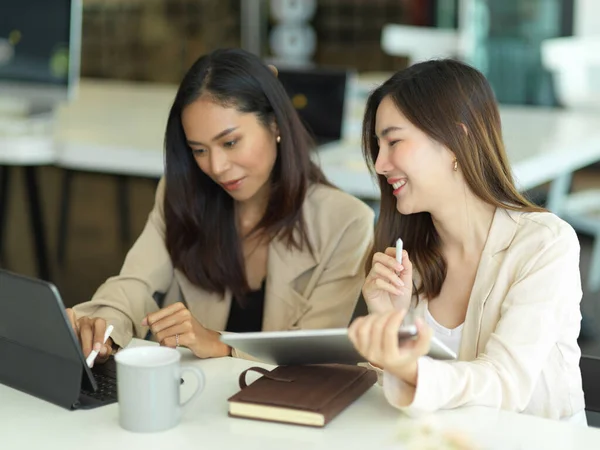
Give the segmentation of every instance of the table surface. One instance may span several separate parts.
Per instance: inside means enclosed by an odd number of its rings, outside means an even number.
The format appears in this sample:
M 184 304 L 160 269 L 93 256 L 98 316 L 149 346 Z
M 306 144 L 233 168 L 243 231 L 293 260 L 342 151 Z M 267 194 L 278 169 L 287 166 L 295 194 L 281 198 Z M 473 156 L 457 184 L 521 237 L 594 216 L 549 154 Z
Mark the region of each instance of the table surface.
M 206 376 L 207 388 L 185 412 L 181 423 L 171 430 L 150 434 L 131 433 L 120 428 L 118 424 L 118 405 L 114 404 L 91 410 L 69 411 L 0 384 L 0 448 L 8 450 L 35 449 L 54 450 L 87 449 L 85 450 L 175 448 L 179 450 L 241 448 L 246 450 L 287 449 L 318 449 L 411 448 L 403 446 L 399 436 L 402 430 L 415 430 L 424 423 L 438 430 L 450 430 L 456 433 L 466 433 L 480 448 L 504 450 L 516 449 L 573 450 L 600 448 L 600 429 L 590 428 L 520 414 L 473 407 L 441 412 L 418 420 L 408 418 L 387 404 L 380 387 L 376 385 L 322 429 L 233 418 L 227 416 L 227 399 L 238 391 L 238 376 L 244 369 L 258 364 L 239 359 L 225 358 L 198 361 L 187 349 L 181 349 L 183 365 L 191 365 L 202 369 Z M 186 381 L 182 389 L 182 397 L 186 399 L 194 386 L 194 378 L 184 374 Z M 156 345 L 149 342 L 134 340 L 133 345 Z

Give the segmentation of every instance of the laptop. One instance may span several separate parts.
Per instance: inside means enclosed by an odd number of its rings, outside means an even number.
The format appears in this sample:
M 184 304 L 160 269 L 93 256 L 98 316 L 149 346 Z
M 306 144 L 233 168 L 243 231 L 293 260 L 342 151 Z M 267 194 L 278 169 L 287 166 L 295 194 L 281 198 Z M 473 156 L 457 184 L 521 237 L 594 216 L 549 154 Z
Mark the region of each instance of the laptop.
M 116 366 L 113 357 L 103 364 L 96 364 L 92 370 L 87 365 L 77 338 L 70 324 L 62 301 L 58 291 L 53 284 L 19 275 L 0 269 L 0 383 L 19 390 L 68 409 L 89 409 L 117 402 L 116 375 Z
M 313 136 L 318 145 L 342 139 L 343 127 L 347 93 L 349 82 L 353 72 L 349 70 L 314 68 L 295 69 L 278 67 L 278 77 L 289 96 L 304 125 Z

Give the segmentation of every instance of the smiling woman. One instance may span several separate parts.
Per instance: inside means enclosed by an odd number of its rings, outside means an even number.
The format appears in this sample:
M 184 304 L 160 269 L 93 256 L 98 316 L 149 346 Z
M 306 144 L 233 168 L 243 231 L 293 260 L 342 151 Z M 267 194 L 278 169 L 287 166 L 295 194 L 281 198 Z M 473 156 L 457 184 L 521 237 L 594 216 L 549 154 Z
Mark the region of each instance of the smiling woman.
M 250 53 L 240 50 L 219 50 L 200 58 L 189 70 L 178 89 L 168 119 L 165 137 L 166 166 L 164 179 L 159 183 L 154 207 L 143 232 L 127 256 L 120 275 L 102 284 L 91 301 L 76 306 L 69 314 L 86 354 L 97 345 L 108 323 L 115 327 L 109 345 L 126 346 L 133 336 L 144 337 L 149 330 L 160 345 L 189 347 L 198 358 L 239 354 L 218 340 L 221 332 L 234 332 L 347 327 L 364 281 L 363 267 L 373 239 L 373 213 L 365 204 L 331 186 L 309 156 L 313 145 L 274 70 Z M 104 348 L 97 361 L 105 360 L 111 349 Z M 157 293 L 164 299 L 160 307 L 154 299 Z

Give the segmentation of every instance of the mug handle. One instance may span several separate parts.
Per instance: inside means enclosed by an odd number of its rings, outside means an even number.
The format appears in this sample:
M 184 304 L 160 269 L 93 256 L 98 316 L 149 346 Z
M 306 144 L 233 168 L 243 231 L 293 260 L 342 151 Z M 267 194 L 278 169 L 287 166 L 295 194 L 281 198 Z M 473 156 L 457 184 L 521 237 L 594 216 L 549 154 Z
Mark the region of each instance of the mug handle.
M 183 402 L 180 402 L 180 406 L 183 407 L 187 405 L 194 399 L 198 397 L 203 390 L 205 386 L 205 378 L 204 374 L 200 369 L 193 367 L 182 367 L 180 371 L 180 376 L 186 372 L 190 372 L 194 374 L 198 382 L 197 388 L 194 392 L 188 399 Z

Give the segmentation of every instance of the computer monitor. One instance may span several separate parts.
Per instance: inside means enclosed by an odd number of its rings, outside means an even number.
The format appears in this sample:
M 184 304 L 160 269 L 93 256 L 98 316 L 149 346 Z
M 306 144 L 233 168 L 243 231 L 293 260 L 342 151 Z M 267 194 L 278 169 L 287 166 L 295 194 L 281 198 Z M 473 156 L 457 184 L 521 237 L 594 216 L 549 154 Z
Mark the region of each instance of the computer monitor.
M 290 68 L 278 67 L 278 77 L 286 91 L 304 124 L 314 137 L 318 145 L 342 139 L 344 120 L 347 106 L 346 101 L 351 79 L 354 73 L 352 70 L 323 68 Z
M 79 78 L 80 62 L 82 6 L 80 0 L 0 0 L 0 109 L 5 110 L 12 107 L 22 112 L 34 113 L 41 110 L 51 110 L 58 103 L 72 97 Z

